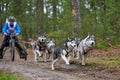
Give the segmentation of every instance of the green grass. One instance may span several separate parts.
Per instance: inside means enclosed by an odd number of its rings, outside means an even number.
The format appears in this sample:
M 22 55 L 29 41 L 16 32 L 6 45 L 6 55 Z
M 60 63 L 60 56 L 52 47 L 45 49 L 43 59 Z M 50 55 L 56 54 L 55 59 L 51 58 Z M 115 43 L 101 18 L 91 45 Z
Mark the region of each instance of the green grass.
M 95 57 L 92 59 L 89 60 L 94 61 L 97 63 L 101 63 L 107 65 L 112 65 L 110 64 L 115 65 L 120 65 L 120 61 L 119 54 L 116 54 L 112 55 L 99 57 Z
M 5 72 L 0 72 L 0 80 L 23 80 L 19 77 L 18 77 L 11 73 Z
M 113 55 L 109 54 L 107 55 L 106 55 L 99 57 L 101 56 L 97 57 L 91 57 L 87 58 L 87 61 L 86 62 L 88 63 L 88 67 L 87 65 L 86 70 L 95 70 L 93 69 L 98 70 L 108 70 L 109 72 L 109 69 L 114 69 L 115 70 L 120 69 L 118 66 L 120 65 L 120 55 L 118 54 L 111 54 Z

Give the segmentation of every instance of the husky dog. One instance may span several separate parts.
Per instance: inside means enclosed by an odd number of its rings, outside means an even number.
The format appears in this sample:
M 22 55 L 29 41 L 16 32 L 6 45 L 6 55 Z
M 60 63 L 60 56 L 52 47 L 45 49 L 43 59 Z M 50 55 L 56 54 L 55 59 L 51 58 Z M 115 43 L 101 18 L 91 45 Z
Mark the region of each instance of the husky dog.
M 47 49 L 46 42 L 46 34 L 44 34 L 46 33 L 42 34 L 37 38 L 39 39 L 35 41 L 32 39 L 30 39 L 30 43 L 32 46 L 32 50 L 34 53 L 35 57 L 35 61 L 38 61 L 38 59 L 40 56 L 41 58 L 44 52 L 45 54 L 45 58 L 44 56 L 45 60 L 44 60 L 46 63 L 46 50 L 47 52 L 46 47 Z
M 54 48 L 53 53 L 53 57 L 52 66 L 52 70 L 56 69 L 54 67 L 54 65 L 61 56 L 62 58 L 66 63 L 67 64 L 71 64 L 69 62 L 70 58 L 69 53 L 73 51 L 73 50 L 76 45 L 75 40 L 74 40 L 70 38 L 68 38 L 66 42 L 65 42 L 63 46 L 62 44 L 62 46 L 58 48 Z
M 47 53 L 48 51 L 47 58 L 48 60 L 52 54 L 53 56 L 53 50 L 55 47 L 55 40 L 53 38 L 52 40 L 48 40 L 46 43 L 47 47 Z
M 39 34 L 39 35 L 38 39 L 40 43 L 45 43 L 46 39 L 46 33 L 42 33 L 44 34 Z
M 76 46 L 73 51 L 73 57 L 76 57 L 77 60 L 79 55 L 77 54 L 78 50 L 77 49 L 79 45 L 82 40 L 81 38 L 74 38 L 75 42 L 76 42 Z
M 82 65 L 85 65 L 85 57 L 84 57 L 86 53 L 87 55 L 87 53 L 95 44 L 95 36 L 93 35 L 88 35 L 86 38 L 80 41 L 76 49 L 77 51 L 77 59 L 79 59 L 81 55 L 82 63 Z

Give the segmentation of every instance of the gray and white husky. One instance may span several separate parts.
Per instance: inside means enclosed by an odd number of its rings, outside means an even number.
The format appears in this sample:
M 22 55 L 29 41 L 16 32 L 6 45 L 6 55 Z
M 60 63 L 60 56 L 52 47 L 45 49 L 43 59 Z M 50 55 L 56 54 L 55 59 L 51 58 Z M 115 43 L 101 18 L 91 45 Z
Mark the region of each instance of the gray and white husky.
M 75 50 L 76 50 L 77 54 L 77 59 L 81 58 L 79 57 L 81 56 L 82 61 L 82 65 L 85 65 L 85 54 L 87 54 L 90 49 L 94 46 L 95 46 L 95 36 L 93 35 L 88 35 L 86 38 L 81 40 L 78 44 L 78 45 Z
M 49 59 L 51 55 L 52 57 L 53 53 L 56 43 L 55 45 L 55 40 L 54 39 L 50 39 L 52 40 L 48 40 L 46 43 L 47 47 L 47 51 L 48 55 L 47 53 L 47 59 Z
M 58 60 L 58 59 L 62 58 L 66 63 L 67 64 L 71 64 L 69 62 L 70 58 L 69 53 L 73 51 L 73 50 L 76 46 L 75 40 L 70 38 L 68 38 L 66 42 L 65 42 L 63 46 L 62 44 L 62 46 L 58 48 L 54 48 L 53 51 L 53 57 L 52 66 L 52 70 L 56 69 L 55 68 L 54 66 L 55 64 Z

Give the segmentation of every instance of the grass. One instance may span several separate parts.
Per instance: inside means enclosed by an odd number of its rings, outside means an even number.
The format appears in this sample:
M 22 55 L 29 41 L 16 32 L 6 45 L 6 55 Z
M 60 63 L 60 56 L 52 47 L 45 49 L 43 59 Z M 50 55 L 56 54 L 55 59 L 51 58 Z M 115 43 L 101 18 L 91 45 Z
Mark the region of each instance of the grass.
M 108 70 L 109 72 L 110 69 L 114 69 L 115 70 L 120 69 L 120 67 L 118 67 L 120 64 L 120 54 L 114 54 L 110 55 L 109 53 L 109 56 L 107 55 L 99 57 L 93 57 L 95 56 L 87 58 L 87 61 L 86 62 L 88 63 L 88 67 L 87 65 L 86 70 L 97 70 L 95 71 L 104 70 Z
M 23 80 L 19 77 L 14 75 L 14 74 L 7 72 L 0 72 L 0 80 Z

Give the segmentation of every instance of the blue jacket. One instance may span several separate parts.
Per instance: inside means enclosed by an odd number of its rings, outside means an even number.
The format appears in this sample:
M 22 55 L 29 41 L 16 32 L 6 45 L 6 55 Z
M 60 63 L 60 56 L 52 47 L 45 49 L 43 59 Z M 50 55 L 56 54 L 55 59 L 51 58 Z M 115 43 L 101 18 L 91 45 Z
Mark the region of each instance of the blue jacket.
M 7 24 L 6 22 L 2 29 L 2 33 L 6 35 L 8 35 L 12 33 L 17 34 L 15 35 L 19 35 L 21 31 L 20 26 L 19 27 L 18 23 L 14 22 L 14 25 L 10 25 L 8 21 Z

